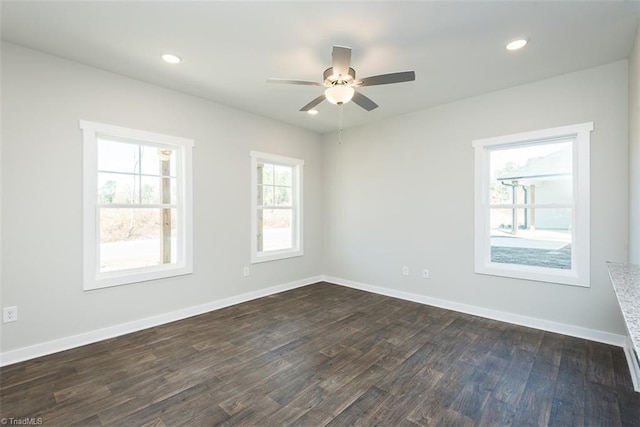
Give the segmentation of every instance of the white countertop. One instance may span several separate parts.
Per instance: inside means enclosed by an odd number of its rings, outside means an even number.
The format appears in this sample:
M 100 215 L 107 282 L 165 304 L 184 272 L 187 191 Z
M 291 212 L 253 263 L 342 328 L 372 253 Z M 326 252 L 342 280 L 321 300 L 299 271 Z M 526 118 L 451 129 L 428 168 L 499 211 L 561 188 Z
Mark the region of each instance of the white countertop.
M 636 353 L 640 358 L 640 266 L 631 264 L 621 263 L 607 262 L 609 272 L 618 301 L 620 305 L 631 341 Z

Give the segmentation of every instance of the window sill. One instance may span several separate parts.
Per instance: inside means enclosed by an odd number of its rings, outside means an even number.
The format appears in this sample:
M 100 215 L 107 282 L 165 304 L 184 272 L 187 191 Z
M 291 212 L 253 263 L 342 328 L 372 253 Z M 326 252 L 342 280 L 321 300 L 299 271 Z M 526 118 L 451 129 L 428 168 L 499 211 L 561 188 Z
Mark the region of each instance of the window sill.
M 520 279 L 541 282 L 581 287 L 590 287 L 588 279 L 585 279 L 578 276 L 575 271 L 569 270 L 562 271 L 562 270 L 537 267 L 530 267 L 518 265 L 489 263 L 481 266 L 476 266 L 474 273 L 495 276 Z
M 291 250 L 287 250 L 285 251 L 272 251 L 258 254 L 254 253 L 251 258 L 251 264 L 273 261 L 278 260 L 303 256 L 303 250 L 297 250 L 293 251 Z
M 137 283 L 192 274 L 194 269 L 189 266 L 173 266 L 162 266 L 152 269 L 149 268 L 124 270 L 112 272 L 99 273 L 93 277 L 86 277 L 84 283 L 84 290 L 86 291 Z

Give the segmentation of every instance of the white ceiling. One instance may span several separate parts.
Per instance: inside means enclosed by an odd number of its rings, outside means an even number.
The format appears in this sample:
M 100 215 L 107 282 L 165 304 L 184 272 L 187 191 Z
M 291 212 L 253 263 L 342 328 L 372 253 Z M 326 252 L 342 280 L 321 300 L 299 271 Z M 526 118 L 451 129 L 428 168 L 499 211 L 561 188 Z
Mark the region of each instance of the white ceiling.
M 362 92 L 381 106 L 369 113 L 352 103 L 344 105 L 344 126 L 349 127 L 497 90 L 627 58 L 631 49 L 640 11 L 639 1 L 569 2 L 476 1 L 470 2 L 401 2 L 397 1 L 341 2 L 213 2 L 107 1 L 59 2 L 2 1 L 2 38 L 8 41 L 217 102 L 318 132 L 336 131 L 338 118 L 337 107 L 325 101 L 318 108 L 320 115 L 310 116 L 297 110 L 323 92 L 321 87 L 266 84 L 267 77 L 322 81 L 322 71 L 330 66 L 332 45 L 352 47 L 352 66 L 360 77 L 415 69 L 416 82 L 361 88 Z M 531 42 L 523 51 L 509 52 L 503 48 L 507 41 L 524 36 Z M 160 55 L 167 52 L 178 54 L 184 61 L 178 65 L 169 65 L 160 60 Z

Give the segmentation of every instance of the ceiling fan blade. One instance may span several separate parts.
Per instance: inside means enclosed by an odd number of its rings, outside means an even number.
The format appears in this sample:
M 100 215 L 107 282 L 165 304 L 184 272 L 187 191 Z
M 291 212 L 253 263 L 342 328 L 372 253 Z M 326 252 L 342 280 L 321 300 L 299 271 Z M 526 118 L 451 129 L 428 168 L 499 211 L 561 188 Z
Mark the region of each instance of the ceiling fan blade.
M 333 46 L 332 57 L 332 66 L 334 75 L 338 75 L 347 76 L 349 72 L 350 65 L 351 59 L 351 49 L 347 47 L 337 46 Z
M 276 78 L 268 78 L 266 83 L 275 83 L 288 84 L 305 85 L 320 86 L 324 86 L 324 84 L 323 83 L 307 81 L 295 80 L 284 79 Z
M 358 80 L 357 86 L 370 86 L 397 83 L 411 81 L 415 80 L 415 71 L 406 71 L 402 72 L 392 73 L 368 77 Z
M 300 111 L 305 112 L 306 112 L 312 109 L 323 101 L 325 100 L 325 98 L 324 94 L 323 94 L 313 100 L 300 109 Z
M 369 98 L 362 94 L 356 91 L 352 99 L 354 103 L 355 103 L 364 109 L 368 111 L 370 111 L 378 107 L 378 105 L 373 101 Z

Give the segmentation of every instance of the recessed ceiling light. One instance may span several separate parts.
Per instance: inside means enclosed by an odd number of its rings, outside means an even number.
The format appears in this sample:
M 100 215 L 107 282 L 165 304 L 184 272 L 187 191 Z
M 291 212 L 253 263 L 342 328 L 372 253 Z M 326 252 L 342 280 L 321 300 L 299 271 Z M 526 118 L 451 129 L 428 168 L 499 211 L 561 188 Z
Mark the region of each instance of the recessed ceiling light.
M 316 115 L 320 112 L 318 110 L 312 109 L 310 110 L 309 110 L 306 112 L 310 115 Z
M 171 54 L 163 54 L 162 57 L 163 60 L 168 63 L 173 64 L 177 64 L 181 62 L 181 58 L 175 55 Z
M 525 39 L 520 39 L 512 41 L 505 46 L 507 50 L 514 51 L 522 48 L 529 42 Z

